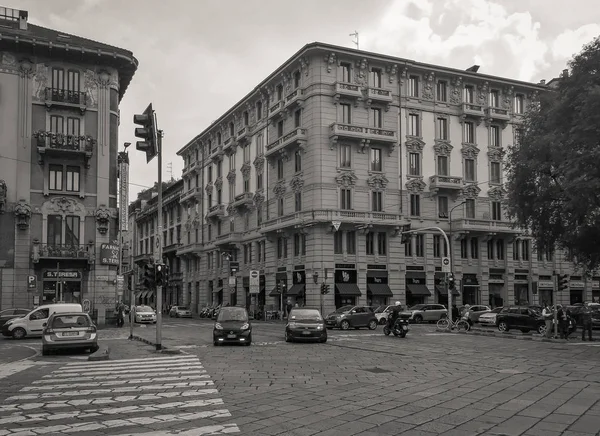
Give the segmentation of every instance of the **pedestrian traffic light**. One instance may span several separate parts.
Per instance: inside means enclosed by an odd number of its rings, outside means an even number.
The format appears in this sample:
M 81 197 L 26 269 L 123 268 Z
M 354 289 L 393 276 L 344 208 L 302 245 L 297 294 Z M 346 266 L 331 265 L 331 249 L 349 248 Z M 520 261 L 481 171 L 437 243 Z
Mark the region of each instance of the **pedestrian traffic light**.
M 136 141 L 136 149 L 146 153 L 147 162 L 149 162 L 158 154 L 157 131 L 154 113 L 151 103 L 142 114 L 138 114 L 134 115 L 133 120 L 134 124 L 142 126 L 142 127 L 135 127 L 135 136 L 143 140 L 143 141 Z
M 567 290 L 569 287 L 569 277 L 567 274 L 561 275 L 559 273 L 558 278 L 558 290 L 561 291 Z
M 164 267 L 166 267 L 162 264 L 157 264 L 155 268 L 155 274 L 156 286 L 163 286 L 164 284 Z
M 143 284 L 147 289 L 151 289 L 154 287 L 155 283 L 155 275 L 154 264 L 152 263 L 146 263 L 144 266 L 144 271 Z
M 453 273 L 450 273 L 448 279 L 448 286 L 450 290 L 454 290 L 456 285 L 455 284 L 455 278 Z
M 408 225 L 403 225 L 401 231 L 401 242 L 402 244 L 406 244 L 410 242 L 410 233 L 407 233 L 411 231 L 411 224 L 406 224 Z
M 329 285 L 324 283 L 321 286 L 321 294 L 323 294 L 324 295 L 329 293 Z

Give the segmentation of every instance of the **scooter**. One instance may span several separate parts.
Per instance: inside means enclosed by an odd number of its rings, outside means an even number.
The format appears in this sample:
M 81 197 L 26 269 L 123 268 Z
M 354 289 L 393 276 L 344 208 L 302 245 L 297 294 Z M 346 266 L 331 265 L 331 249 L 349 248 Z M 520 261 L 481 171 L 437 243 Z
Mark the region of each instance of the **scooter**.
M 396 337 L 399 336 L 403 339 L 410 329 L 408 320 L 397 318 L 393 326 L 390 326 L 391 322 L 391 316 L 383 328 L 384 335 L 389 336 L 392 332 Z

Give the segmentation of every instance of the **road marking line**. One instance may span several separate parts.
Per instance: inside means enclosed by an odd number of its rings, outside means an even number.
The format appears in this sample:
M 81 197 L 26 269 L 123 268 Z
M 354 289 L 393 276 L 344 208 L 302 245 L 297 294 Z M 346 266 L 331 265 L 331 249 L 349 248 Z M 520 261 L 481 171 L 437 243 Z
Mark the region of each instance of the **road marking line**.
M 195 366 L 200 365 L 200 362 L 197 360 L 184 363 L 175 363 L 170 365 L 166 364 L 159 364 L 161 365 L 154 364 L 142 365 L 138 364 L 134 365 L 119 365 L 112 367 L 106 367 L 96 368 L 92 367 L 88 368 L 66 369 L 61 369 L 60 372 L 64 374 L 65 373 L 77 373 L 82 371 L 91 372 L 97 372 L 115 370 L 141 369 L 164 368 L 183 368 L 191 366 Z
M 171 377 L 125 380 L 114 380 L 101 382 L 79 383 L 70 383 L 49 385 L 40 385 L 28 386 L 21 389 L 20 392 L 25 392 L 47 390 L 66 389 L 84 387 L 95 387 L 112 386 L 133 385 L 139 386 L 140 384 L 162 382 L 174 382 L 198 379 L 207 379 L 211 377 L 207 374 L 202 374 L 198 375 L 178 376 Z M 48 382 L 55 382 L 56 380 L 49 379 Z
M 175 435 L 180 436 L 198 436 L 213 435 L 237 433 L 241 431 L 236 424 L 225 424 L 223 425 L 216 425 L 206 426 L 188 430 L 179 430 L 165 431 L 163 430 L 140 433 L 125 434 L 120 436 L 171 436 Z
M 140 362 L 144 363 L 149 362 L 172 361 L 179 360 L 187 360 L 190 358 L 187 356 L 168 356 L 170 357 L 165 357 L 129 359 L 115 360 L 116 361 L 91 363 L 87 362 L 84 365 L 78 362 L 74 362 L 67 364 L 67 367 L 82 366 L 95 366 L 110 365 L 116 363 L 131 363 Z
M 57 382 L 70 382 L 112 379 L 126 379 L 140 376 L 140 374 L 133 373 L 121 374 L 110 373 L 105 375 L 94 375 L 90 376 L 86 373 L 76 373 L 58 377 L 58 374 L 51 374 L 43 376 L 43 378 L 39 380 L 33 381 L 33 384 L 40 384 Z M 181 371 L 166 371 L 162 370 L 158 371 L 148 371 L 143 374 L 154 377 L 161 376 L 190 375 L 207 373 L 206 369 L 194 369 L 190 370 L 186 369 Z
M 167 372 L 171 374 L 179 372 L 196 372 L 203 371 L 204 367 L 201 365 L 191 365 L 189 366 L 161 367 L 140 369 L 120 368 L 110 370 L 75 372 L 62 372 L 62 370 L 57 370 L 53 373 L 45 376 L 42 378 L 65 378 L 83 376 L 123 375 L 126 370 L 126 374 L 137 375 L 143 374 L 143 375 L 156 373 Z
M 33 363 L 27 362 L 19 361 L 0 365 L 0 379 L 8 377 L 35 366 Z
M 195 356 L 187 356 L 174 360 L 162 360 L 156 361 L 152 360 L 137 362 L 123 362 L 117 361 L 103 362 L 100 364 L 91 362 L 81 363 L 77 365 L 67 365 L 64 370 L 74 370 L 94 368 L 98 369 L 105 368 L 127 366 L 133 367 L 143 365 L 160 365 L 181 364 L 198 363 L 199 359 Z

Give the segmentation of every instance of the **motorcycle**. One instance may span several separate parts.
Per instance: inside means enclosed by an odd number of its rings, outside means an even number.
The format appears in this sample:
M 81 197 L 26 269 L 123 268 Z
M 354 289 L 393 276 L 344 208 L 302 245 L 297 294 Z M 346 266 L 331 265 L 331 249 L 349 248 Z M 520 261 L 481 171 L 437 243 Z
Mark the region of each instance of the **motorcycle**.
M 383 328 L 384 335 L 389 336 L 392 332 L 396 337 L 400 335 L 401 339 L 405 337 L 409 330 L 409 321 L 403 319 L 397 318 L 392 327 L 391 325 L 392 321 L 390 316 L 387 323 Z

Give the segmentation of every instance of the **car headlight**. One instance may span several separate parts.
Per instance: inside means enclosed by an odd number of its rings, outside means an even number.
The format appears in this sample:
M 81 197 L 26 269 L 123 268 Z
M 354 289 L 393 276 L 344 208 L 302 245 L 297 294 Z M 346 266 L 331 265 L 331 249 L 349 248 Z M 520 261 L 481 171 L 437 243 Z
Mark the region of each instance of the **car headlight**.
M 344 314 L 342 314 L 337 318 L 341 319 L 345 318 L 346 315 Z
M 215 323 L 214 328 L 218 330 L 222 330 L 223 328 L 221 324 L 219 323 Z
M 289 324 L 288 322 L 288 327 L 290 328 L 294 328 L 296 327 L 296 323 L 294 322 L 290 322 Z
M 242 325 L 241 329 L 242 331 L 247 330 L 250 328 L 250 327 L 249 323 L 244 323 L 246 324 Z
M 317 325 L 317 330 L 322 330 L 323 329 L 323 325 Z
M 470 313 L 471 312 L 466 312 L 464 316 L 467 317 L 469 317 Z

